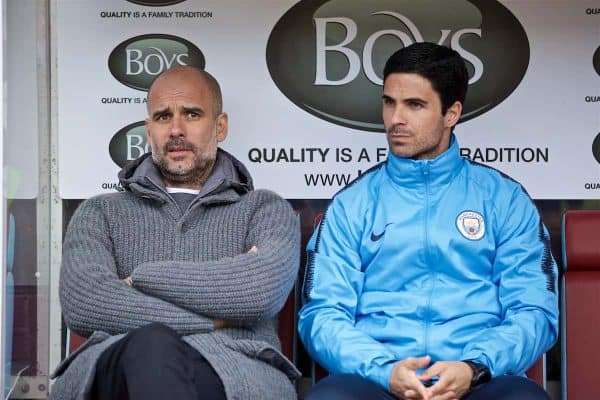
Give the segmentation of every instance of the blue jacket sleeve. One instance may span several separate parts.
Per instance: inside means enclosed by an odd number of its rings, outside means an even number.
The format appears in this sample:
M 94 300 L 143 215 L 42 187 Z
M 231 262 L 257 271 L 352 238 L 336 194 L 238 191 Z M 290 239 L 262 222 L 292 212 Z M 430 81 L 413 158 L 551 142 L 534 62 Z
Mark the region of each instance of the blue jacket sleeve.
M 519 189 L 513 196 L 509 209 L 500 212 L 500 219 L 505 222 L 499 228 L 496 254 L 493 264 L 492 278 L 499 287 L 499 301 L 503 318 L 501 324 L 484 330 L 464 348 L 463 359 L 475 360 L 488 366 L 494 376 L 506 374 L 521 375 L 534 363 L 539 356 L 550 348 L 557 339 L 558 330 L 557 267 L 551 253 L 549 235 L 533 202 L 523 190 Z
M 361 261 L 358 251 L 360 244 L 360 226 L 349 219 L 340 203 L 334 199 L 318 229 L 313 235 L 308 245 L 308 262 L 304 285 L 305 304 L 300 311 L 298 327 L 300 336 L 310 355 L 329 371 L 333 373 L 351 373 L 360 375 L 377 383 L 389 391 L 389 378 L 397 358 L 386 346 L 354 326 L 357 305 L 363 286 L 364 275 L 361 270 Z

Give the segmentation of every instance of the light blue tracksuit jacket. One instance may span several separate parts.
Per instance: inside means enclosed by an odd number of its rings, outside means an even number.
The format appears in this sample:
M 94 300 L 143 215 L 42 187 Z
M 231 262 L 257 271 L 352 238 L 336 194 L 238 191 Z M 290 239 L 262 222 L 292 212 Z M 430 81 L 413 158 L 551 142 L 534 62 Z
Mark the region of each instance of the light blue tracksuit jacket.
M 394 363 L 405 358 L 430 355 L 433 361 L 473 360 L 488 366 L 494 376 L 506 374 L 522 375 L 556 340 L 558 335 L 557 266 L 551 254 L 548 233 L 533 202 L 520 184 L 496 170 L 460 158 L 458 144 L 453 135 L 449 149 L 433 160 L 413 160 L 389 155 L 387 160 L 368 171 L 336 195 L 308 246 L 308 262 L 304 286 L 305 304 L 299 314 L 299 333 L 311 356 L 332 373 L 355 373 L 372 380 L 389 390 L 389 380 Z

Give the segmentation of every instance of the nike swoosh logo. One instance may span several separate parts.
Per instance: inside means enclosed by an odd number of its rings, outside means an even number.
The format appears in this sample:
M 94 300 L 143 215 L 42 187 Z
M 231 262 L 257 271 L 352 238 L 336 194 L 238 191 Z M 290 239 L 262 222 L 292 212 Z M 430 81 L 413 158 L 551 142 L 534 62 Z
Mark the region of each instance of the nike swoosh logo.
M 385 225 L 383 232 L 379 233 L 381 234 L 376 234 L 372 232 L 370 238 L 372 242 L 378 241 L 384 236 L 387 226 L 391 225 L 393 223 L 389 223 Z

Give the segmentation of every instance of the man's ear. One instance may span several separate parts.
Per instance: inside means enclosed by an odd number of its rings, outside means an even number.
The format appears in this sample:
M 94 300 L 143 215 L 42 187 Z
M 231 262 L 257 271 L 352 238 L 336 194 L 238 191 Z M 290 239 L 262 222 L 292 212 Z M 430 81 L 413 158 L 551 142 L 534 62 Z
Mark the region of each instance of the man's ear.
M 444 116 L 444 126 L 447 128 L 451 128 L 457 124 L 459 120 L 462 113 L 462 103 L 456 100 L 447 110 Z
M 221 113 L 217 116 L 216 121 L 216 137 L 218 142 L 220 142 L 224 141 L 227 136 L 228 132 L 228 115 L 225 113 Z

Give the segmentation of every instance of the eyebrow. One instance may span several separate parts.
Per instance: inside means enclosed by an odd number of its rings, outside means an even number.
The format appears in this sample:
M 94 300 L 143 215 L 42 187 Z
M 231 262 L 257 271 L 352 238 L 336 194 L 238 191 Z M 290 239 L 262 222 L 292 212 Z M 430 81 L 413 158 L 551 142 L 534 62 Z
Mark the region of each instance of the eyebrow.
M 188 113 L 191 112 L 199 114 L 204 114 L 204 110 L 202 108 L 198 107 L 188 107 L 182 106 L 181 108 L 184 113 Z
M 153 120 L 159 117 L 168 113 L 170 113 L 170 109 L 167 107 L 164 108 L 159 110 L 158 110 L 153 113 L 152 114 L 152 118 Z
M 429 103 L 427 100 L 417 97 L 411 97 L 409 98 L 404 98 L 400 100 L 404 103 L 413 102 L 419 103 L 425 105 Z M 397 100 L 390 96 L 385 94 L 382 95 L 382 100 L 389 100 L 394 102 L 398 101 Z
M 415 97 L 410 97 L 412 98 L 407 98 L 403 99 L 403 102 L 407 103 L 410 102 L 414 102 L 419 103 L 425 105 L 429 102 L 421 98 Z
M 204 114 L 204 110 L 202 108 L 198 107 L 188 107 L 182 106 L 181 109 L 182 113 L 189 113 L 191 112 L 203 115 Z M 169 106 L 158 110 L 153 113 L 152 114 L 152 119 L 155 119 L 159 117 L 164 115 L 171 114 L 172 112 Z

